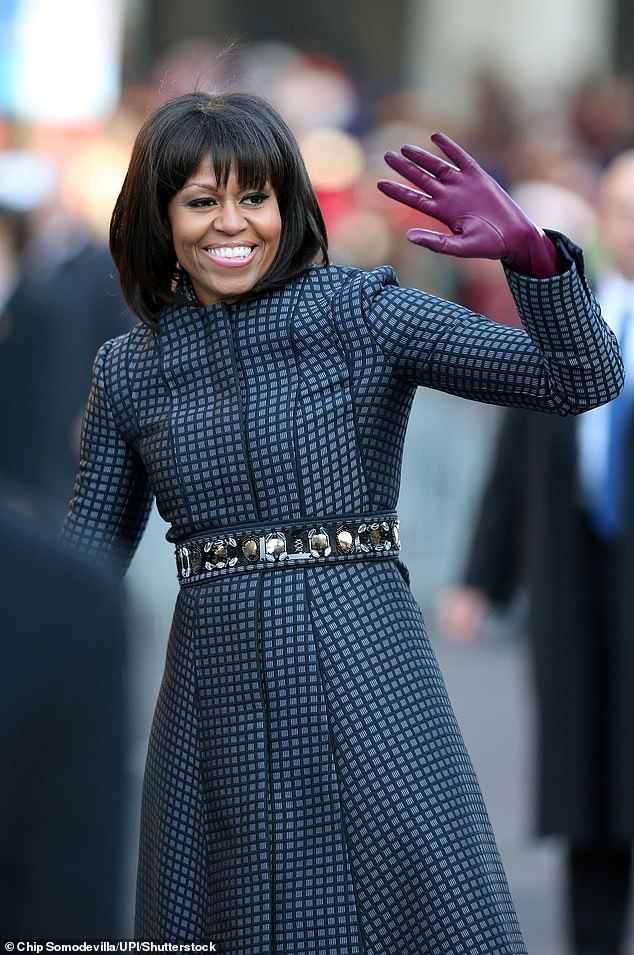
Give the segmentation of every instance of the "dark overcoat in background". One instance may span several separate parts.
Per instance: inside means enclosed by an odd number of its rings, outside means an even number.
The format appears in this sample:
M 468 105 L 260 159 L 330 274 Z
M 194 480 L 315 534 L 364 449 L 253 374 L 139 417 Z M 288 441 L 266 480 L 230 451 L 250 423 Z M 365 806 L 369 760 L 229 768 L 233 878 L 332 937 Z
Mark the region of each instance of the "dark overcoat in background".
M 525 586 L 529 601 L 528 633 L 534 672 L 538 719 L 538 829 L 543 834 L 564 834 L 579 844 L 595 841 L 597 834 L 597 771 L 605 784 L 600 837 L 621 844 L 634 838 L 634 586 L 634 495 L 629 494 L 627 531 L 622 543 L 601 548 L 598 561 L 581 500 L 577 476 L 577 420 L 512 409 L 505 411 L 490 479 L 483 498 L 463 582 L 483 589 L 497 604 L 506 602 L 519 584 Z M 603 701 L 605 708 L 604 744 L 601 767 L 597 767 L 596 711 Z M 592 635 L 598 600 L 608 609 L 600 624 L 600 641 Z M 629 435 L 629 472 L 634 466 L 634 440 Z
M 3 623 L 0 638 L 0 726 L 0 913 L 4 939 L 99 939 L 116 937 L 122 930 L 119 916 L 125 821 L 125 761 L 127 737 L 124 681 L 125 638 L 120 590 L 109 577 L 62 550 L 42 532 L 0 505 L 0 604 Z

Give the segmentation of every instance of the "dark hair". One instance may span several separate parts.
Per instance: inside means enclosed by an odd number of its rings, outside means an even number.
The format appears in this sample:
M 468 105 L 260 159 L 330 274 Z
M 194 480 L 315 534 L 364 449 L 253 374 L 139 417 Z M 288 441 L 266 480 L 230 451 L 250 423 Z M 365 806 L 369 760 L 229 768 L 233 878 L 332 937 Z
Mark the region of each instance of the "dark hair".
M 324 222 L 294 134 L 274 108 L 264 99 L 249 94 L 192 92 L 165 102 L 150 115 L 138 133 L 123 186 L 114 207 L 110 225 L 110 249 L 119 274 L 122 290 L 129 307 L 141 320 L 155 329 L 158 314 L 166 306 L 183 300 L 176 287 L 176 261 L 168 215 L 168 203 L 207 157 L 211 158 L 218 183 L 225 186 L 233 167 L 241 187 L 260 189 L 268 181 L 276 193 L 282 224 L 280 243 L 271 267 L 248 294 L 280 286 L 299 275 L 315 262 L 328 263 L 327 240 Z

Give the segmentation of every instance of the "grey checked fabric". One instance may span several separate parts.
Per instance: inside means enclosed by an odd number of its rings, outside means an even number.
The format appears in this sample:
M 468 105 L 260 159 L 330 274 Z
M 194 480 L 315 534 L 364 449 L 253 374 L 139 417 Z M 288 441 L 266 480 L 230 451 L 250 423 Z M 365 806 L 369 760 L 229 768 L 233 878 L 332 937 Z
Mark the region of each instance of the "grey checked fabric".
M 269 568 L 241 566 L 180 588 L 151 736 L 144 784 L 137 903 L 137 938 L 165 941 L 212 940 L 223 955 L 310 955 L 324 951 L 340 955 L 526 953 L 479 788 L 416 603 L 392 557 L 375 555 L 367 559 Z M 393 510 L 397 503 L 404 436 L 414 391 L 419 384 L 480 400 L 569 414 L 613 398 L 622 386 L 621 355 L 584 282 L 578 250 L 558 239 L 571 268 L 549 281 L 507 276 L 528 332 L 504 327 L 422 292 L 400 288 L 389 267 L 370 272 L 319 266 L 285 288 L 228 306 L 188 304 L 165 312 L 158 335 L 141 326 L 101 348 L 84 423 L 82 463 L 64 534 L 70 546 L 127 565 L 142 531 L 153 493 L 174 543 L 229 527 L 233 532 Z

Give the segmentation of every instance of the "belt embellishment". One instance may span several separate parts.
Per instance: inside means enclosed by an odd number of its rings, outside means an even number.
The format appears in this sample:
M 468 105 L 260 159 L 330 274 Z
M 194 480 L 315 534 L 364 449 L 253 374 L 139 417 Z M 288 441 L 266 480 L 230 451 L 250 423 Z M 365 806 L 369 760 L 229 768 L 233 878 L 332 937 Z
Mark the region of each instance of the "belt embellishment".
M 397 517 L 384 520 L 307 525 L 258 533 L 247 532 L 239 536 L 230 533 L 177 546 L 176 551 L 177 572 L 180 579 L 185 580 L 202 573 L 259 563 L 270 564 L 287 562 L 321 560 L 331 557 L 366 556 L 400 551 L 399 524 Z

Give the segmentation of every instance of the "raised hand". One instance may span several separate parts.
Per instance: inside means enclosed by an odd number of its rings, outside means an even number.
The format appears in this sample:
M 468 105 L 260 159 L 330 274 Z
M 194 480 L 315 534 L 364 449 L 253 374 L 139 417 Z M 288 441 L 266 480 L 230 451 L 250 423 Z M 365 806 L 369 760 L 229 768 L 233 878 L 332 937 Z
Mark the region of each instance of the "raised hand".
M 551 277 L 562 271 L 558 253 L 550 239 L 536 226 L 493 178 L 481 168 L 473 158 L 449 137 L 436 132 L 431 138 L 448 159 L 443 159 L 418 146 L 404 145 L 399 153 L 390 151 L 385 154 L 387 164 L 416 188 L 390 180 L 379 180 L 377 186 L 386 195 L 436 219 L 449 227 L 451 235 L 415 228 L 406 233 L 410 241 L 434 251 L 460 257 L 499 259 L 506 265 L 524 274 L 537 278 Z

